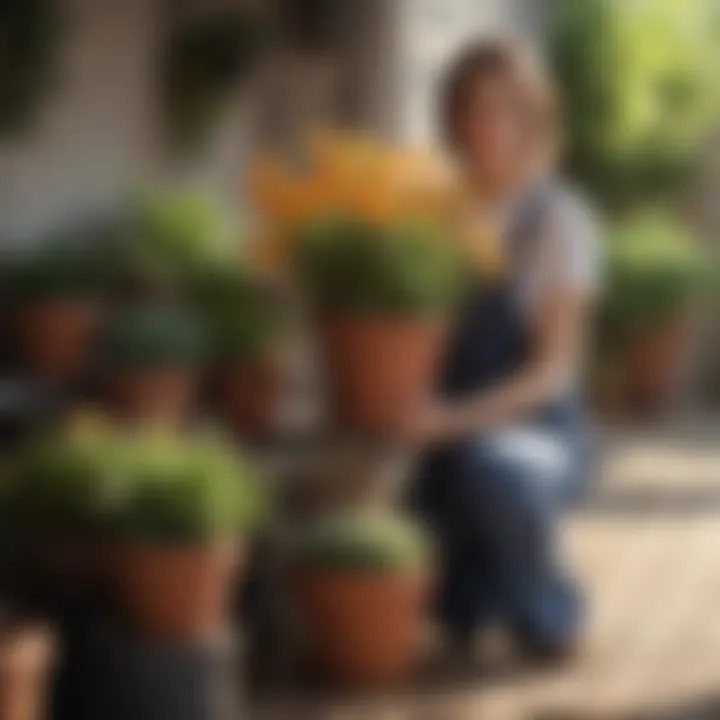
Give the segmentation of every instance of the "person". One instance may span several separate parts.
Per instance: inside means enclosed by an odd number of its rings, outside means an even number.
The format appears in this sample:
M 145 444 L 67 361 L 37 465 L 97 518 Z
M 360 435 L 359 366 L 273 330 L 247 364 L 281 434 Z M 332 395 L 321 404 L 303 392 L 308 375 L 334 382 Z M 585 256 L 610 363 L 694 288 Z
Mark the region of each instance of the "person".
M 495 37 L 472 45 L 451 68 L 442 91 L 441 110 L 444 131 L 469 190 L 472 211 L 496 229 L 504 255 L 504 278 L 497 286 L 478 288 L 461 311 L 451 337 L 439 397 L 418 413 L 407 430 L 413 440 L 427 447 L 412 500 L 438 536 L 442 566 L 438 611 L 449 633 L 458 641 L 467 642 L 482 625 L 500 619 L 514 634 L 522 648 L 538 658 L 561 658 L 576 649 L 583 617 L 580 591 L 562 566 L 557 545 L 558 518 L 589 477 L 590 437 L 579 393 L 579 370 L 598 283 L 597 221 L 580 195 L 556 177 L 553 169 L 560 150 L 560 122 L 557 97 L 547 71 L 527 46 Z

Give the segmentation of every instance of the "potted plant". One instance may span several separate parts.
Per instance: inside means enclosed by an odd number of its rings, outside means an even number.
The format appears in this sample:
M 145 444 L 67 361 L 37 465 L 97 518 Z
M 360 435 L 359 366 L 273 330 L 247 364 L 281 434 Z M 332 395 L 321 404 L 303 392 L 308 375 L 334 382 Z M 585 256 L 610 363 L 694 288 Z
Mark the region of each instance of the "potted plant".
M 40 578 L 50 583 L 52 590 L 70 599 L 84 594 L 99 582 L 104 564 L 104 533 L 111 516 L 115 494 L 112 482 L 123 453 L 117 453 L 117 445 L 105 422 L 73 423 L 30 440 L 9 465 L 11 481 L 6 499 L 23 535 L 30 543 L 29 562 L 31 573 L 38 573 Z
M 111 286 L 108 266 L 99 246 L 88 247 L 72 238 L 62 237 L 45 238 L 32 249 L 20 251 L 6 263 L 5 298 L 10 307 L 18 360 L 24 370 L 33 376 L 54 381 L 74 380 L 84 370 L 89 351 L 103 318 L 106 298 Z
M 195 299 L 210 339 L 210 353 L 216 380 L 216 402 L 223 420 L 233 432 L 246 437 L 262 437 L 272 430 L 276 418 L 282 377 L 279 350 L 284 314 L 280 295 L 266 282 L 262 281 L 243 267 L 235 265 L 208 268 L 199 273 L 194 284 Z
M 311 526 L 299 540 L 297 556 L 297 575 L 303 617 L 308 626 L 309 640 L 317 660 L 325 671 L 338 681 L 358 686 L 377 686 L 395 683 L 407 679 L 412 670 L 424 605 L 430 585 L 430 557 L 425 536 L 413 525 L 399 517 L 368 510 L 355 510 L 325 517 Z
M 617 410 L 640 414 L 655 414 L 664 410 L 677 394 L 691 345 L 694 320 L 702 298 L 710 286 L 711 264 L 690 232 L 675 219 L 653 211 L 644 211 L 622 220 L 613 227 L 607 237 L 607 291 L 601 307 L 601 356 L 597 363 L 602 397 Z
M 207 343 L 204 330 L 197 315 L 183 306 L 162 304 L 136 304 L 123 308 L 109 321 L 101 346 L 102 362 L 109 385 L 108 390 L 112 403 L 120 416 L 130 419 L 162 418 L 172 421 L 181 421 L 187 418 L 196 403 L 201 373 L 207 350 Z
M 461 292 L 467 264 L 462 263 L 469 233 L 454 219 L 451 187 L 429 161 L 420 162 L 408 151 L 390 148 L 370 140 L 358 140 L 355 144 L 324 141 L 316 151 L 310 174 L 294 180 L 269 163 L 256 167 L 252 177 L 252 192 L 266 220 L 265 237 L 274 241 L 273 253 L 256 247 L 258 257 L 286 257 L 290 272 L 307 295 L 315 318 L 333 420 L 348 429 L 370 434 L 396 430 L 410 415 L 432 384 L 443 343 L 446 319 Z M 488 242 L 479 239 L 472 258 L 484 266 Z
M 154 190 L 140 193 L 132 202 L 127 212 L 128 224 L 124 240 L 123 271 L 130 281 L 131 286 L 145 296 L 162 294 L 177 297 L 187 293 L 189 279 L 202 267 L 235 263 L 235 238 L 231 224 L 219 205 L 212 196 L 195 189 L 173 190 Z
M 132 459 L 123 469 L 126 486 L 122 507 L 117 516 L 115 527 L 118 551 L 117 579 L 122 603 L 133 626 L 147 637 L 176 640 L 188 640 L 211 636 L 222 628 L 231 588 L 241 562 L 243 533 L 258 517 L 261 507 L 259 488 L 248 464 L 227 445 L 209 437 L 191 437 L 146 429 L 127 442 L 127 448 Z

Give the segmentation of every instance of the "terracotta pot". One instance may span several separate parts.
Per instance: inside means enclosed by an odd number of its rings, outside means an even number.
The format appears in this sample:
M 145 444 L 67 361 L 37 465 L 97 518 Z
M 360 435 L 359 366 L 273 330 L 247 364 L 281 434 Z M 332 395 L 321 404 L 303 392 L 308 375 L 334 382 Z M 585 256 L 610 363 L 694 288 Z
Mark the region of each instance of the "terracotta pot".
M 428 586 L 427 578 L 420 572 L 365 572 L 353 570 L 305 569 L 299 579 L 303 610 L 316 660 L 327 675 L 344 684 L 370 688 L 396 684 L 407 680 L 413 671 L 419 632 Z
M 612 356 L 606 360 L 604 384 L 599 390 L 601 411 L 612 417 L 651 418 L 664 414 L 677 396 L 681 384 L 689 344 L 692 334 L 692 319 L 688 316 L 677 316 L 658 326 L 633 333 L 617 346 Z
M 225 621 L 235 574 L 239 566 L 240 555 L 235 544 L 230 542 L 218 542 L 204 545 L 190 546 L 129 546 L 118 549 L 117 577 L 121 598 L 129 619 L 138 631 L 149 637 L 181 641 L 207 637 L 221 630 Z
M 320 343 L 328 387 L 330 411 L 333 420 L 343 428 L 369 434 L 393 432 L 401 428 L 432 389 L 437 375 L 438 365 L 444 346 L 444 324 L 438 320 L 432 321 L 422 318 L 364 317 L 338 316 L 324 319 L 320 326 Z
M 240 436 L 257 437 L 266 436 L 273 428 L 277 415 L 278 403 L 280 395 L 281 375 L 277 362 L 272 358 L 263 358 L 223 369 L 220 375 L 218 402 L 223 419 L 232 430 Z
M 194 369 L 180 367 L 176 368 L 145 368 L 122 370 L 113 379 L 112 393 L 117 408 L 123 417 L 131 420 L 150 419 L 160 419 L 180 422 L 190 414 L 195 404 L 199 390 L 199 377 Z
M 103 310 L 101 303 L 94 299 L 56 298 L 33 303 L 22 309 L 18 317 L 18 339 L 21 359 L 32 374 L 61 381 L 75 376 L 82 368 L 102 320 Z
M 53 644 L 50 632 L 41 627 L 25 626 L 0 628 L 0 720 L 41 720 L 47 716 L 47 702 L 50 696 L 49 675 L 53 653 Z

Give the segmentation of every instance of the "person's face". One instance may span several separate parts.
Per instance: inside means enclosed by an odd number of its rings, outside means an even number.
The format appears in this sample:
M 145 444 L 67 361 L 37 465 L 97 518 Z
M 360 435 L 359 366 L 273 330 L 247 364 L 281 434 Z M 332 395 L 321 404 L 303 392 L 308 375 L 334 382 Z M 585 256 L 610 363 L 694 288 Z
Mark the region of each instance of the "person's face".
M 528 163 L 527 129 L 515 89 L 507 78 L 500 75 L 480 78 L 470 93 L 464 114 L 460 119 L 458 128 L 461 147 L 471 172 L 491 182 L 504 183 L 516 177 Z

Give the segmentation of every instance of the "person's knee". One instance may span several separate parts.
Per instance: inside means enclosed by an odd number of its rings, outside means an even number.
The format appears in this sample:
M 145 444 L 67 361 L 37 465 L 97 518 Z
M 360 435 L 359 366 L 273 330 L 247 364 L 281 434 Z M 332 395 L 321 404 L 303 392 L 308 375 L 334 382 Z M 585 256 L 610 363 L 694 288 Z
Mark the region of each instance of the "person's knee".
M 468 448 L 467 470 L 476 500 L 484 505 L 499 509 L 506 506 L 531 510 L 541 510 L 551 502 L 569 469 L 569 455 L 563 443 L 549 434 L 525 429 L 507 429 L 485 437 Z

